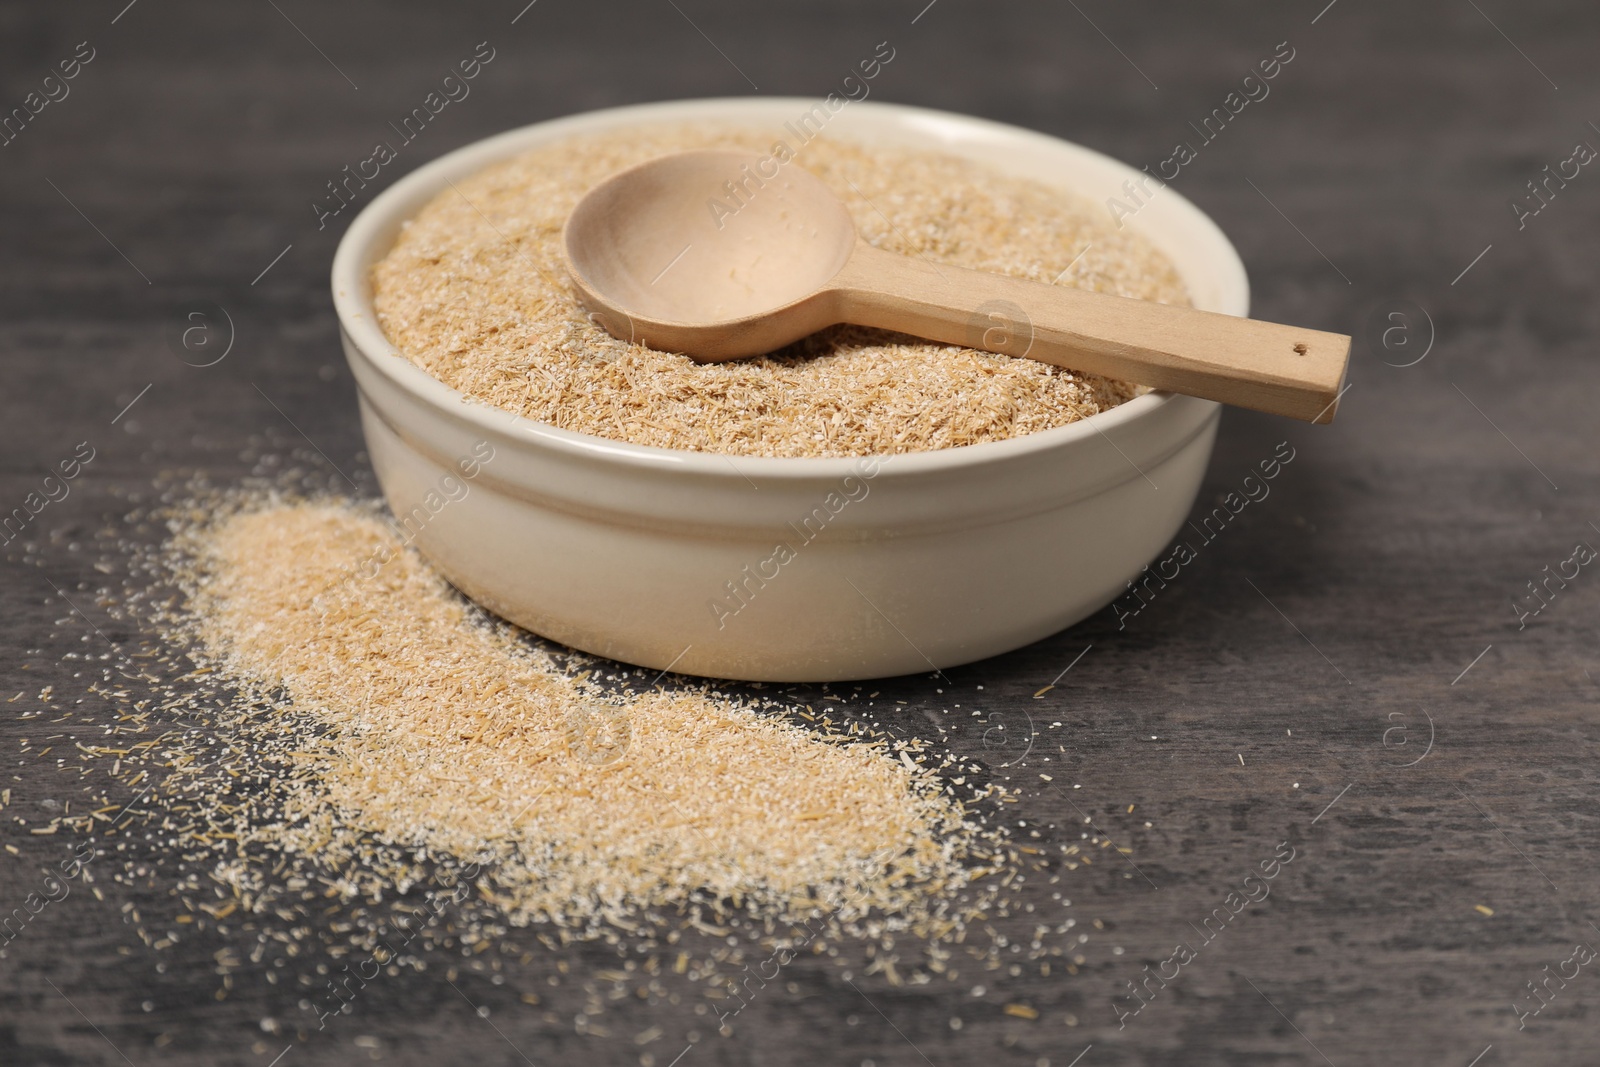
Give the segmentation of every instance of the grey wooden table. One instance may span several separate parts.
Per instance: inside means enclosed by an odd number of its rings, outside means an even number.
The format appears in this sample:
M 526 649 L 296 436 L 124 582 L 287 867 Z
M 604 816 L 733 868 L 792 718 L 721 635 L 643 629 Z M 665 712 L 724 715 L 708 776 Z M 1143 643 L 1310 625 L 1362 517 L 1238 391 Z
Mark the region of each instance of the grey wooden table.
M 1125 627 L 1110 610 L 1040 644 L 950 673 L 883 682 L 906 732 L 951 728 L 950 742 L 1025 789 L 1021 812 L 1059 843 L 1092 826 L 1131 850 L 1130 861 L 1080 868 L 1065 883 L 1085 939 L 1077 974 L 995 973 L 986 990 L 898 987 L 799 962 L 719 1038 L 682 1003 L 617 1002 L 590 1027 L 573 981 L 529 1007 L 518 996 L 555 974 L 605 966 L 609 949 L 552 953 L 527 936 L 499 986 L 466 971 L 453 991 L 439 967 L 371 987 L 346 1018 L 318 1033 L 295 988 L 243 968 L 222 1000 L 212 961 L 238 944 L 210 933 L 157 953 L 135 936 L 131 914 L 173 908 L 153 844 L 149 877 L 78 888 L 0 942 L 0 1064 L 626 1063 L 1053 1064 L 1427 1063 L 1451 1067 L 1593 1063 L 1600 978 L 1580 962 L 1598 942 L 1600 662 L 1595 643 L 1600 576 L 1586 566 L 1533 615 L 1527 584 L 1600 539 L 1595 360 L 1600 183 L 1574 146 L 1600 144 L 1593 45 L 1600 18 L 1551 1 L 1459 0 L 1420 3 L 980 4 L 972 0 L 737 5 L 721 0 L 423 4 L 92 2 L 0 5 L 0 235 L 0 511 L 8 512 L 86 441 L 95 458 L 5 549 L 0 599 L 0 787 L 12 791 L 1 819 L 0 914 L 12 912 L 81 841 L 27 832 L 67 795 L 51 765 L 19 750 L 34 727 L 17 717 L 49 685 L 60 707 L 84 695 L 82 650 L 136 639 L 93 609 L 95 575 L 78 543 L 118 524 L 163 471 L 198 471 L 226 486 L 269 456 L 308 452 L 295 428 L 372 493 L 324 278 L 349 212 L 320 228 L 312 203 L 477 43 L 488 41 L 497 58 L 377 182 L 510 126 L 601 106 L 689 96 L 823 93 L 880 40 L 897 50 L 874 95 L 1020 123 L 1153 167 L 1284 41 L 1295 58 L 1173 181 L 1222 224 L 1250 265 L 1259 315 L 1358 335 L 1349 393 L 1333 428 L 1228 411 L 1201 504 L 1207 507 L 1285 440 L 1296 452 L 1266 500 L 1250 506 Z M 1002 771 L 972 721 L 1020 730 L 1030 718 L 1060 722 L 1071 792 L 1044 789 L 1026 761 Z M 1194 928 L 1283 841 L 1295 851 L 1270 893 L 1207 943 Z M 166 338 L 206 307 L 228 312 L 234 349 L 215 367 L 186 366 Z M 1146 966 L 1171 976 L 1138 1002 L 1125 995 Z M 1192 961 L 1169 964 L 1179 940 L 1198 946 Z M 84 616 L 62 600 L 88 590 Z

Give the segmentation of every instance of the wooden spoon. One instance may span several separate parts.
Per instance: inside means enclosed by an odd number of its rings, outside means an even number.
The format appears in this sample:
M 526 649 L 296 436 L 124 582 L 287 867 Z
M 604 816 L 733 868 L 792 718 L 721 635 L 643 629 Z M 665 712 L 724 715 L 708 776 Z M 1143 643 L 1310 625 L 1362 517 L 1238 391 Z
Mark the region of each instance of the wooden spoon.
M 1013 278 L 886 252 L 861 241 L 844 204 L 818 179 L 793 163 L 734 151 L 707 150 L 668 155 L 615 174 L 585 194 L 565 224 L 564 243 L 568 270 L 595 320 L 615 337 L 687 355 L 701 362 L 725 361 L 772 351 L 834 323 L 852 323 L 998 352 L 1308 421 L 1331 422 L 1347 365 L 1350 337 Z

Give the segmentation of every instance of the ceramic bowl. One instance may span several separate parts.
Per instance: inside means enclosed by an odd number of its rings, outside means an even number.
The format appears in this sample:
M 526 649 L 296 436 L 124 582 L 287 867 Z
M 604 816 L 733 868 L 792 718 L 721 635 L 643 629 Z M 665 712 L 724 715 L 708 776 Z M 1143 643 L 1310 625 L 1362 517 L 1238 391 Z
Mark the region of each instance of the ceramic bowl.
M 1081 422 L 1009 440 L 879 459 L 730 457 L 641 446 L 560 430 L 473 401 L 408 362 L 383 336 L 373 311 L 369 268 L 390 249 L 403 223 L 454 180 L 535 146 L 574 134 L 700 120 L 741 122 L 778 129 L 816 104 L 798 97 L 674 102 L 603 110 L 527 126 L 459 149 L 415 171 L 373 200 L 353 222 L 334 256 L 332 287 L 346 354 L 358 385 L 363 433 L 384 494 L 413 544 L 455 585 L 490 610 L 546 638 L 598 655 L 662 671 L 760 681 L 849 680 L 929 671 L 1007 652 L 1058 631 L 1104 607 L 1171 541 L 1193 504 L 1210 456 L 1220 409 L 1212 401 L 1154 392 Z M 849 104 L 830 121 L 829 135 L 954 153 L 1103 202 L 1140 172 L 1083 147 L 1031 131 L 953 114 L 869 101 Z M 1127 221 L 1171 258 L 1200 309 L 1247 315 L 1249 284 L 1236 250 L 1206 215 L 1168 187 Z

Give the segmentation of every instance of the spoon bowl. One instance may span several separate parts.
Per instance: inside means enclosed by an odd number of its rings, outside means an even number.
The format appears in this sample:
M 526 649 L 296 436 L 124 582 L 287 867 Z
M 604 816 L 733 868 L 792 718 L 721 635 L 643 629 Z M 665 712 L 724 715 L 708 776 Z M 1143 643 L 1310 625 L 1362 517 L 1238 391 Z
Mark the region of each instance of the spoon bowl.
M 594 320 L 616 337 L 713 363 L 772 351 L 834 323 L 853 323 L 1020 357 L 1315 422 L 1332 421 L 1346 370 L 1351 342 L 1347 336 L 1039 283 L 889 253 L 860 240 L 847 208 L 824 183 L 788 158 L 722 150 L 698 150 L 660 157 L 613 175 L 586 193 L 566 222 L 563 245 L 568 271 Z
M 845 265 L 858 242 L 855 227 L 845 207 L 821 181 L 800 167 L 777 165 L 774 158 L 731 151 L 707 150 L 676 153 L 620 172 L 590 190 L 570 216 L 563 235 L 568 268 L 589 309 L 613 335 L 713 360 L 753 355 L 787 344 L 830 324 L 829 309 L 817 298 Z M 762 321 L 778 315 L 777 332 Z

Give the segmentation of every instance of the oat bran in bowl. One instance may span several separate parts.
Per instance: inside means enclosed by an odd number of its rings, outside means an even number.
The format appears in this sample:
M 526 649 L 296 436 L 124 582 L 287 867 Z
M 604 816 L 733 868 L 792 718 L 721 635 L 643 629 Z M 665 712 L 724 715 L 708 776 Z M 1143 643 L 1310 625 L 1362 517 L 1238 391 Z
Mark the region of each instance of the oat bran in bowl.
M 333 288 L 374 467 L 409 541 L 473 599 L 534 632 L 586 651 L 658 669 L 753 680 L 844 680 L 947 667 L 1025 645 L 1100 609 L 1168 542 L 1189 511 L 1209 457 L 1219 406 L 1003 356 L 841 326 L 762 359 L 707 366 L 614 339 L 586 320 L 562 272 L 558 240 L 567 210 L 598 179 L 632 162 L 693 146 L 797 144 L 794 123 L 816 100 L 695 100 L 595 112 L 519 129 L 459 150 L 402 179 L 356 218 L 335 256 Z M 1100 206 L 1138 172 L 1066 141 L 979 120 L 890 104 L 849 104 L 784 165 L 803 166 L 840 190 L 868 241 L 924 258 L 1244 315 L 1249 301 L 1243 267 L 1225 236 L 1194 206 L 1166 189 L 1120 230 Z

